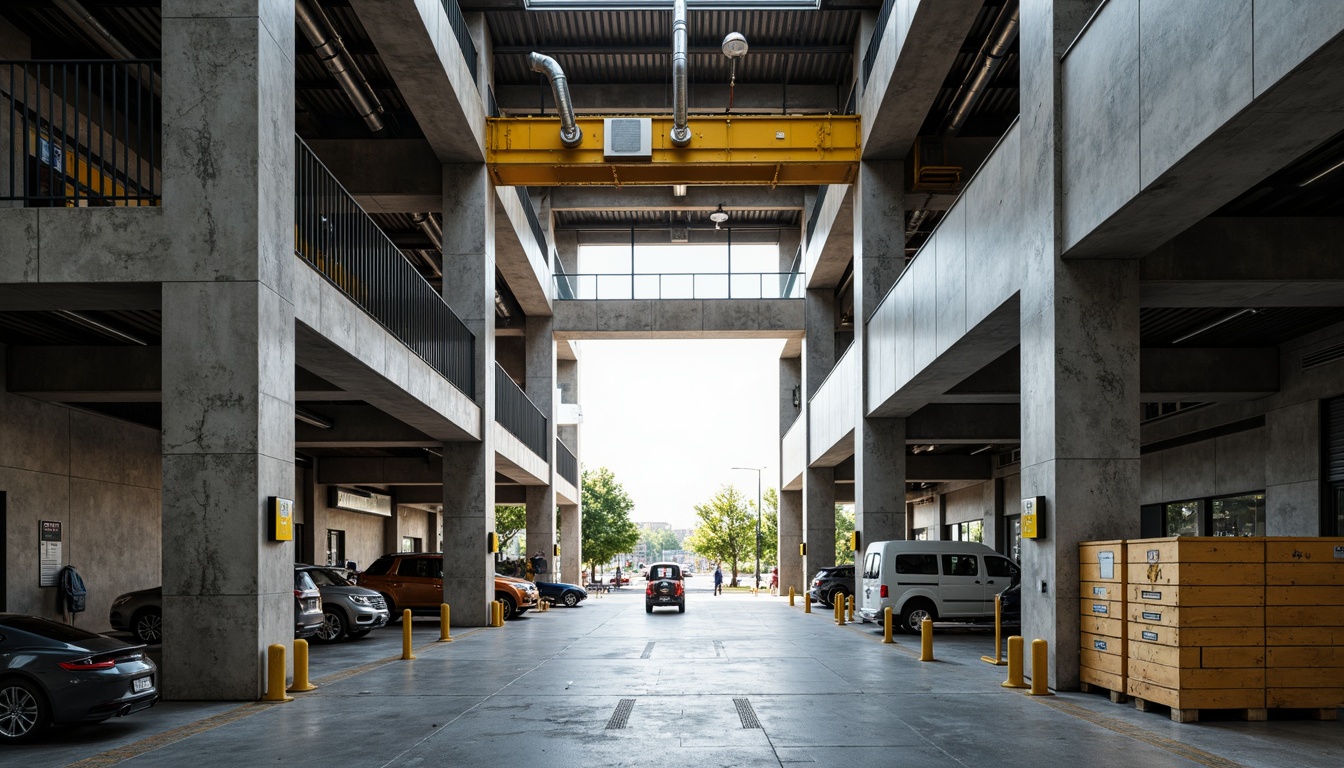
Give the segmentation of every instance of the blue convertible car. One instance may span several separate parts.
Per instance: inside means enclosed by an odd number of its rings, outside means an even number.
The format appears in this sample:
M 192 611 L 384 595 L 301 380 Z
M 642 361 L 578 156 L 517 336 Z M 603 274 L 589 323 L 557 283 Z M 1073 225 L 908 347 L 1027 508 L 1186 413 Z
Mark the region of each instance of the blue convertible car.
M 559 604 L 569 607 L 575 607 L 580 602 L 588 597 L 587 591 L 578 585 L 565 583 L 536 582 L 540 598 L 547 601 L 553 605 Z

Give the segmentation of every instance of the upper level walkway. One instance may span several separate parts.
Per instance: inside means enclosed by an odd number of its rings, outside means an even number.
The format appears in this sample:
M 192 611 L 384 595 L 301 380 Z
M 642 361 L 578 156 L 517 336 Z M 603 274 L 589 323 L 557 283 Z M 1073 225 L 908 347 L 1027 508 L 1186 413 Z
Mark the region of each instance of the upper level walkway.
M 1303 721 L 1173 723 L 1164 715 L 1109 702 L 1104 696 L 1070 693 L 1038 699 L 1000 686 L 1005 670 L 979 661 L 994 640 L 987 630 L 939 628 L 935 643 L 936 663 L 920 663 L 914 637 L 885 646 L 873 624 L 837 626 L 824 608 L 805 614 L 782 598 L 735 593 L 712 596 L 709 577 L 692 577 L 685 614 L 662 610 L 646 615 L 638 587 L 588 599 L 577 608 L 527 614 L 501 628 L 460 631 L 452 643 L 438 643 L 435 621 L 415 622 L 415 661 L 399 661 L 400 627 L 380 629 L 361 642 L 312 647 L 312 671 L 318 690 L 294 694 L 294 703 L 229 705 L 178 702 L 76 731 L 51 732 L 35 744 L 5 748 L 13 764 L 39 768 L 129 760 L 137 766 L 327 765 L 336 754 L 342 766 L 493 766 L 497 765 L 596 766 L 674 765 L 769 766 L 802 763 L 832 766 L 1024 767 L 1041 765 L 1335 768 L 1344 749 L 1344 723 Z

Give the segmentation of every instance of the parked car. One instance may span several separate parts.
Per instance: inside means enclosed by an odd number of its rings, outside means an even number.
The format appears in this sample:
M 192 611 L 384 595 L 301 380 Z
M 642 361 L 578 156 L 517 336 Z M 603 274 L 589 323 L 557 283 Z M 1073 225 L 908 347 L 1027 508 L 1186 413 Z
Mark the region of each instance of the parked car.
M 131 632 L 142 644 L 159 644 L 162 640 L 162 591 L 161 586 L 122 594 L 113 601 L 109 614 L 109 623 L 114 630 Z M 296 568 L 294 578 L 295 616 L 295 638 L 306 638 L 316 635 L 322 627 L 324 620 L 321 602 L 321 594 L 313 580 L 308 574 Z
M 565 583 L 536 582 L 535 585 L 539 592 L 540 599 L 545 600 L 552 605 L 560 604 L 569 607 L 575 607 L 589 596 L 587 591 L 578 585 Z
M 144 645 L 135 645 L 47 619 L 24 615 L 0 613 L 0 743 L 26 741 L 51 724 L 91 723 L 131 714 L 151 707 L 159 700 L 156 665 L 143 654 Z
M 1003 624 L 1019 625 L 1021 621 L 1021 584 L 1019 580 L 999 593 L 1001 613 L 1001 620 Z
M 884 609 L 889 606 L 900 618 L 899 627 L 909 633 L 918 633 L 922 620 L 992 621 L 994 616 L 994 595 L 1016 582 L 1020 572 L 1016 564 L 981 543 L 952 541 L 899 540 L 872 542 L 867 548 L 863 566 L 863 592 L 859 612 L 866 621 L 882 621 Z
M 832 608 L 837 595 L 847 598 L 852 593 L 855 580 L 855 568 L 853 564 L 824 567 L 818 570 L 810 585 L 809 594 L 810 598 Z
M 646 613 L 652 613 L 655 606 L 676 606 L 679 613 L 685 613 L 685 589 L 680 565 L 676 563 L 654 563 L 649 566 L 646 587 Z
M 392 553 L 379 558 L 358 576 L 357 585 L 380 592 L 393 621 L 399 619 L 404 608 L 415 612 L 437 612 L 443 601 L 443 553 Z M 538 605 L 539 598 L 536 585 L 526 580 L 496 575 L 494 579 L 495 599 L 504 602 L 505 620 L 519 616 Z
M 335 642 L 345 637 L 356 639 L 364 637 L 371 631 L 388 624 L 389 616 L 384 599 L 378 592 L 357 586 L 346 577 L 347 569 L 324 566 L 298 565 L 297 569 L 307 573 L 316 585 L 320 593 L 323 623 L 314 637 L 319 642 Z

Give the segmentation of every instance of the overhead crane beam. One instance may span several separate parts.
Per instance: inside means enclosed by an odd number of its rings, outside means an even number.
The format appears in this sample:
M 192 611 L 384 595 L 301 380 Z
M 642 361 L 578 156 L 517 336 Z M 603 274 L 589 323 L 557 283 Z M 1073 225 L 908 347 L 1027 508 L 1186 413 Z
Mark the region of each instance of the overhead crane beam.
M 783 116 L 691 115 L 689 125 L 693 135 L 689 147 L 675 148 L 668 137 L 673 121 L 671 116 L 651 116 L 651 158 L 608 158 L 604 152 L 604 123 L 602 117 L 580 117 L 577 121 L 584 135 L 581 145 L 571 149 L 562 145 L 558 117 L 489 118 L 487 129 L 487 162 L 496 183 L 502 186 L 653 185 L 697 184 L 778 186 L 791 185 L 845 184 L 853 182 L 860 158 L 861 118 L 857 115 L 797 115 Z

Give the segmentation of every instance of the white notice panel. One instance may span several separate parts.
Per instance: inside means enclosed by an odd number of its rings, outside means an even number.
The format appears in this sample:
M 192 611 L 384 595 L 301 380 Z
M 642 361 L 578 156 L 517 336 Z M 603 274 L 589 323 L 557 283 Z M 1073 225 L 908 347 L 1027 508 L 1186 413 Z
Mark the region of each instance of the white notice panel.
M 39 539 L 40 587 L 49 587 L 57 585 L 59 572 L 62 566 L 62 523 L 58 521 L 40 521 L 40 532 Z

